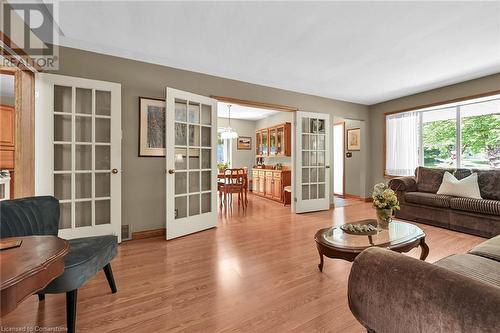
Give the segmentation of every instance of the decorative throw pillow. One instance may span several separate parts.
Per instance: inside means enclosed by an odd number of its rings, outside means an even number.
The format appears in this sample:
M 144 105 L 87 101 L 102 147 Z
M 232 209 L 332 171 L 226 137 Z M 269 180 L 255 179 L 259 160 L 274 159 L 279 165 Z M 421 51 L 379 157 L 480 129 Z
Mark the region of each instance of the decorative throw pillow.
M 478 178 L 477 173 L 473 173 L 469 176 L 460 180 L 456 179 L 451 173 L 445 171 L 442 182 L 437 192 L 437 194 L 449 195 L 454 196 L 481 199 L 480 191 L 478 183 Z

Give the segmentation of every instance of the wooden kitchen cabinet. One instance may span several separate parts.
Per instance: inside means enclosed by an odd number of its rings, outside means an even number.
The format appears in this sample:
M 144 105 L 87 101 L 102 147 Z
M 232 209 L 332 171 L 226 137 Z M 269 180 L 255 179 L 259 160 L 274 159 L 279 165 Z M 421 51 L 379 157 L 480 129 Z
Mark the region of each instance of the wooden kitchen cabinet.
M 291 185 L 291 171 L 289 170 L 256 169 L 252 171 L 253 180 L 252 178 L 253 186 L 253 193 L 260 196 L 276 201 L 283 203 L 283 190 L 285 186 Z
M 278 125 L 269 128 L 263 129 L 256 131 L 256 153 L 257 157 L 268 156 L 272 157 L 291 156 L 291 123 L 286 123 Z

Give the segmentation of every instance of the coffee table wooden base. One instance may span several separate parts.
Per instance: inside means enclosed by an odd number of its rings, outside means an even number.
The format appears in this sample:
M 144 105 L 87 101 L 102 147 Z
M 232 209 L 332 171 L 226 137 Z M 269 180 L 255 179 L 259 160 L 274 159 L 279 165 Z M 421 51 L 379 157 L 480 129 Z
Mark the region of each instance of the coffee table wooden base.
M 322 241 L 323 232 L 329 228 L 318 230 L 315 236 L 316 244 L 320 258 L 320 262 L 317 266 L 322 273 L 324 262 L 324 256 L 334 259 L 342 259 L 351 262 L 365 249 L 369 247 L 358 249 L 350 249 L 338 248 L 329 245 Z M 392 247 L 384 247 L 386 248 L 401 253 L 405 253 L 417 247 L 421 246 L 421 251 L 420 260 L 425 260 L 427 257 L 429 252 L 429 248 L 425 242 L 425 236 L 415 239 Z

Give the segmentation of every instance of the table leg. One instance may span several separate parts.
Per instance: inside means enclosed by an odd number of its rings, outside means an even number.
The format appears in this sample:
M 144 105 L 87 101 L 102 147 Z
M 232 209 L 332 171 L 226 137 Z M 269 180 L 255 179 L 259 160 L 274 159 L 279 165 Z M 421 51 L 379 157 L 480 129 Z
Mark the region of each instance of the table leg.
M 421 239 L 420 243 L 421 251 L 420 260 L 421 260 L 425 261 L 426 257 L 427 257 L 429 252 L 429 248 L 425 242 L 425 237 Z
M 322 272 L 324 263 L 324 257 L 322 253 L 320 251 L 319 253 L 320 259 L 320 263 L 318 265 L 319 271 Z

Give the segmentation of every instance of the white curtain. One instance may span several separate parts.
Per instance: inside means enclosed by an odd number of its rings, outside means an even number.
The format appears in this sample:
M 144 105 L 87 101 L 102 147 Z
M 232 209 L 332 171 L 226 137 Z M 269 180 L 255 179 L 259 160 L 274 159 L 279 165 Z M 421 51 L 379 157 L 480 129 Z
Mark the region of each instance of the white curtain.
M 419 119 L 419 112 L 405 112 L 392 115 L 387 115 L 386 120 L 386 175 L 403 176 L 413 175 L 415 170 L 419 163 L 418 149 L 419 143 L 418 135 Z

